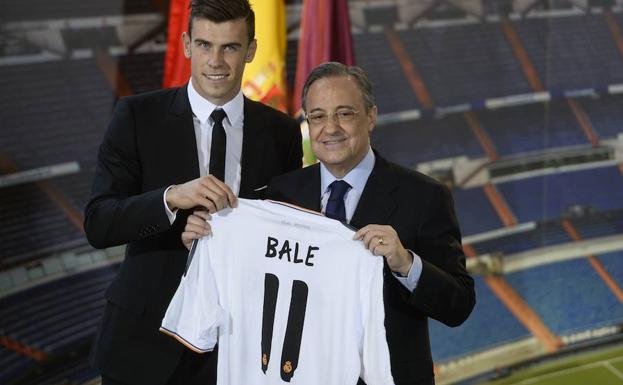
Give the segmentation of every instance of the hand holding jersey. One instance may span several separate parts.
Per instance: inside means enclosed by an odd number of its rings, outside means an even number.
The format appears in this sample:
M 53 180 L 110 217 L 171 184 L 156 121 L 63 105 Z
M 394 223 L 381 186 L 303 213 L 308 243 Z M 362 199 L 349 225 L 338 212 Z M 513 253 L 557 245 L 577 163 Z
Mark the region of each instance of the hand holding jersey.
M 170 211 L 174 211 L 178 209 L 189 209 L 195 207 L 205 207 L 208 212 L 213 213 L 227 207 L 236 207 L 237 203 L 237 198 L 228 185 L 212 175 L 198 178 L 190 181 L 183 184 L 170 186 L 165 195 L 165 200 Z
M 403 276 L 407 276 L 412 265 L 413 261 L 413 255 L 407 250 L 403 246 L 394 228 L 388 225 L 380 225 L 372 224 L 359 229 L 354 236 L 353 239 L 362 241 L 367 249 L 373 254 L 379 256 L 385 256 L 390 270 Z

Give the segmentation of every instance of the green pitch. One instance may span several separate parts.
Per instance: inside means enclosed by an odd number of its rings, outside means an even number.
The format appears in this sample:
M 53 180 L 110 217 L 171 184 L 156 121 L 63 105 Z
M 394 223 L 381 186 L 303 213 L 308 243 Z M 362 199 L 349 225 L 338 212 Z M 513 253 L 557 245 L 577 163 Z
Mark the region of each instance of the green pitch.
M 606 350 L 578 355 L 534 366 L 513 374 L 509 377 L 499 380 L 487 382 L 482 385 L 623 385 L 623 348 L 619 347 Z

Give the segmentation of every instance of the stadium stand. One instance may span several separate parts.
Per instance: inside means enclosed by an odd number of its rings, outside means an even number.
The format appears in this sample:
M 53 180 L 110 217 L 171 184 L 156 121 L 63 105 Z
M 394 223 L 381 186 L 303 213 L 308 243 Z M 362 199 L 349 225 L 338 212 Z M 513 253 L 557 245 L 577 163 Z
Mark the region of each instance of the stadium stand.
M 440 119 L 423 119 L 386 125 L 376 128 L 372 134 L 373 146 L 389 159 L 407 167 L 413 167 L 420 162 L 459 156 L 476 157 L 484 156 L 483 151 L 461 115 L 454 114 Z
M 50 62 L 24 65 L 4 66 L 0 74 L 0 86 L 4 91 L 0 97 L 0 102 L 3 106 L 2 113 L 3 126 L 0 151 L 11 159 L 20 171 L 21 170 L 67 161 L 74 161 L 94 163 L 94 155 L 110 115 L 114 100 L 113 92 L 93 60 L 69 60 L 60 62 Z
M 545 87 L 552 90 L 563 90 L 593 88 L 623 82 L 623 69 L 619 53 L 602 15 L 579 15 L 575 16 L 543 18 L 527 18 L 514 23 L 517 30 Z
M 511 254 L 542 247 L 570 242 L 571 238 L 561 225 L 560 219 L 553 219 L 536 223 L 534 229 L 496 237 L 492 239 L 472 243 L 471 246 L 480 254 L 496 253 Z M 623 210 L 592 212 L 567 217 L 578 231 L 583 240 L 619 234 L 623 233 Z
M 511 49 L 504 37 L 499 23 L 475 23 L 466 25 L 448 26 L 441 28 L 417 28 L 399 33 L 412 60 L 426 82 L 434 100 L 439 105 L 454 105 L 487 98 L 531 92 Z
M 512 273 L 505 275 L 508 281 L 539 315 L 549 328 L 555 333 L 562 335 L 607 325 L 617 324 L 623 321 L 623 308 L 618 300 L 599 277 L 586 260 L 582 258 L 537 267 Z
M 582 98 L 578 100 L 586 112 L 591 122 L 593 127 L 601 139 L 606 139 L 615 138 L 623 132 L 623 110 L 620 105 L 623 105 L 623 96 L 619 95 L 612 95 L 612 96 L 589 98 Z
M 5 384 L 9 383 L 10 380 L 14 379 L 17 374 L 21 372 L 26 368 L 35 364 L 35 361 L 31 358 L 0 346 L 0 383 Z
M 616 282 L 621 286 L 623 286 L 623 250 L 618 252 L 609 253 L 598 256 L 599 259 L 603 264 L 606 269 L 613 277 Z
M 463 235 L 471 235 L 497 229 L 502 227 L 502 223 L 481 188 L 464 189 L 456 188 L 451 191 L 455 202 L 455 208 L 459 221 Z
M 387 113 L 415 109 L 421 107 L 406 78 L 400 66 L 389 46 L 387 39 L 383 33 L 376 33 L 364 32 L 353 35 L 353 41 L 356 57 L 356 64 L 366 71 L 373 85 L 375 100 L 381 113 Z
M 617 167 L 609 166 L 530 178 L 498 184 L 498 188 L 505 198 L 520 223 L 536 220 L 559 218 L 574 206 L 582 206 L 596 210 L 621 209 L 621 191 L 623 191 L 623 177 Z
M 34 0 L 27 3 L 17 0 L 5 0 L 2 4 L 3 11 L 0 15 L 0 22 L 30 21 L 41 20 L 91 17 L 111 15 L 149 13 L 154 13 L 153 3 L 149 0 L 115 0 L 90 2 L 86 3 L 78 0 L 67 0 L 52 2 L 41 0 Z
M 140 93 L 150 91 L 161 88 L 164 68 L 164 52 L 155 52 L 153 53 L 146 53 L 120 56 L 118 60 L 119 66 L 121 72 L 127 80 L 131 88 L 134 93 Z
M 104 306 L 103 292 L 113 277 L 115 269 L 106 267 L 70 276 L 19 293 L 6 299 L 2 299 L 2 309 L 0 313 L 0 330 L 3 335 L 21 343 L 49 354 L 57 354 L 64 348 L 90 339 Z
M 602 211 L 587 211 L 582 208 L 577 206 L 577 213 L 573 210 L 566 216 L 578 231 L 581 237 L 585 239 L 617 234 L 623 234 L 623 210 L 621 209 Z
M 565 102 L 553 102 L 545 104 L 541 103 L 489 111 L 479 111 L 477 115 L 481 123 L 493 142 L 498 152 L 502 156 L 527 152 L 540 151 L 545 149 L 577 145 L 589 145 L 588 141 Z
M 24 376 L 43 370 L 50 362 L 54 362 L 62 358 L 61 363 L 66 363 L 68 354 L 75 354 L 76 349 L 84 349 L 90 342 L 105 305 L 104 292 L 114 275 L 118 265 L 112 265 L 72 275 L 22 291 L 14 295 L 0 299 L 0 336 L 45 354 L 47 358 L 41 362 L 37 362 L 31 358 L 13 352 L 3 353 L 0 359 L 15 367 L 12 373 L 3 370 L 0 375 L 13 376 L 19 374 Z M 95 378 L 95 373 L 87 367 L 84 357 L 69 365 L 66 371 L 60 370 L 64 378 L 89 376 Z M 64 365 L 54 365 L 52 372 L 57 373 Z M 51 373 L 46 369 L 46 380 Z
M 3 108 L 0 113 L 3 125 L 0 135 L 0 153 L 11 162 L 15 170 L 2 171 L 20 171 L 67 162 L 77 162 L 81 168 L 77 174 L 44 182 L 54 190 L 73 197 L 70 201 L 71 209 L 80 214 L 87 198 L 95 162 L 95 156 L 115 99 L 112 90 L 99 70 L 94 60 L 87 59 L 9 66 L 5 66 L 0 73 L 0 84 L 4 91 L 0 97 Z M 0 230 L 3 234 L 3 241 L 0 245 L 0 253 L 11 258 L 2 258 L 4 263 L 26 259 L 30 257 L 86 244 L 80 229 L 71 223 L 62 209 L 55 204 L 40 185 L 29 183 L 5 188 L 0 198 L 0 210 L 5 214 L 0 217 Z
M 53 204 L 41 189 L 32 184 L 28 184 L 3 188 L 0 197 L 0 211 L 4 214 L 0 215 L 0 235 L 2 239 L 0 243 L 0 253 L 3 257 L 0 261 L 0 266 L 8 266 L 47 254 L 74 248 L 86 244 L 83 234 L 74 226 L 60 208 Z
M 480 242 L 470 244 L 479 254 L 496 253 L 510 254 L 532 249 L 571 241 L 568 234 L 566 234 L 558 221 L 551 221 L 538 224 L 534 230 L 507 235 Z
M 443 362 L 457 358 L 467 353 L 471 353 L 508 343 L 529 336 L 529 332 L 509 311 L 492 292 L 481 277 L 475 277 L 475 284 L 477 303 L 472 313 L 466 322 L 457 328 L 449 328 L 433 319 L 429 323 L 429 329 L 434 362 Z

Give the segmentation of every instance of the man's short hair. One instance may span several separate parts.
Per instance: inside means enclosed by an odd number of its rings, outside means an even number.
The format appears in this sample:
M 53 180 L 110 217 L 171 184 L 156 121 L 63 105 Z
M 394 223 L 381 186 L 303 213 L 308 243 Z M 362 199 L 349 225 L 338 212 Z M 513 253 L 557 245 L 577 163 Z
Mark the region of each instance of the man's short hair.
M 354 66 L 347 66 L 338 62 L 326 62 L 315 67 L 308 76 L 303 88 L 302 95 L 302 103 L 303 111 L 306 111 L 306 99 L 309 88 L 314 82 L 322 78 L 346 76 L 353 78 L 358 86 L 363 96 L 365 105 L 366 111 L 375 106 L 374 98 L 372 92 L 372 84 L 364 71 L 360 67 Z
M 192 0 L 190 4 L 190 13 L 188 31 L 190 36 L 194 19 L 206 19 L 216 23 L 220 23 L 244 18 L 247 25 L 247 30 L 249 43 L 255 39 L 255 14 L 247 0 Z

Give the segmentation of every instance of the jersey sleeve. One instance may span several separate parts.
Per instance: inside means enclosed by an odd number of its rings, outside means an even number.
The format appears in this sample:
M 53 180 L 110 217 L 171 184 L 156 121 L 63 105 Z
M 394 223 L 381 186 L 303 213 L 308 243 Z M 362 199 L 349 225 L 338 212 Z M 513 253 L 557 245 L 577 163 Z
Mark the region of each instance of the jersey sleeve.
M 395 384 L 391 374 L 391 368 L 384 323 L 385 316 L 383 298 L 383 259 L 379 257 L 372 257 L 374 259 L 370 265 L 367 274 L 369 285 L 363 285 L 364 289 L 362 293 L 361 300 L 363 323 L 362 350 L 362 367 L 360 377 L 369 385 L 380 385 Z
M 219 302 L 215 278 L 210 262 L 208 237 L 199 240 L 196 249 L 196 255 L 192 256 L 192 260 L 173 297 L 162 321 L 160 331 L 173 337 L 195 352 L 202 353 L 213 350 L 218 338 L 218 328 L 223 322 L 225 318 L 225 313 Z

